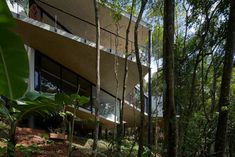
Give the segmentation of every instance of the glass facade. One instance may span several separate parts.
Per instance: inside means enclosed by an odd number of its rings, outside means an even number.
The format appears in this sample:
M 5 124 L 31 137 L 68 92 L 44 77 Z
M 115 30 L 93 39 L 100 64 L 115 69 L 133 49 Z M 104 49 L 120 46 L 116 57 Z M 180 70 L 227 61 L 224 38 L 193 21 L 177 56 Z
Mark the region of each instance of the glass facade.
M 92 83 L 58 63 L 46 56 L 37 51 L 36 50 L 35 57 L 35 90 L 50 93 L 56 93 L 63 92 L 68 94 L 77 93 L 77 90 L 79 90 L 79 94 L 90 98 L 90 102 L 89 102 L 82 107 L 92 112 L 95 112 L 92 104 L 92 100 L 94 100 L 95 96 L 96 88 Z M 104 117 L 113 121 L 118 121 L 119 119 L 119 112 L 118 108 L 120 104 L 120 100 L 117 99 L 103 90 L 101 90 L 100 100 L 101 104 L 100 110 L 100 114 Z
M 113 121 L 119 122 L 119 116 L 120 118 L 119 114 L 120 116 L 119 109 L 120 103 L 121 103 L 119 99 L 116 99 L 116 98 L 101 90 L 100 93 L 100 115 L 101 115 Z M 92 88 L 94 94 L 96 90 L 96 87 L 94 86 Z M 115 116 L 116 115 L 118 116 Z
M 126 96 L 125 100 L 126 100 L 131 104 L 135 105 L 136 107 L 140 109 L 141 108 L 140 103 L 140 94 L 139 87 L 135 87 L 135 89 Z M 145 113 L 148 113 L 149 108 L 148 103 L 148 96 L 147 98 L 146 94 L 144 94 L 144 107 L 145 105 L 144 109 Z

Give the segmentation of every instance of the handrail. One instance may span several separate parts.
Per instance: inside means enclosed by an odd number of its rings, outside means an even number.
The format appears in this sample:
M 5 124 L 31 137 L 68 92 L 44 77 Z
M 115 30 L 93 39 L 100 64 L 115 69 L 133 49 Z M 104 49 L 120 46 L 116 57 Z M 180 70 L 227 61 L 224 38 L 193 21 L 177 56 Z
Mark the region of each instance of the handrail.
M 85 23 L 90 24 L 90 25 L 95 27 L 95 24 L 92 23 L 86 20 L 82 19 L 81 18 L 70 13 L 63 10 L 64 9 L 58 8 L 52 5 L 47 3 L 40 0 L 35 1 L 37 2 L 37 1 L 50 7 L 63 13 L 72 17 L 81 21 Z M 108 33 L 120 38 L 124 40 L 125 40 L 127 39 L 123 37 L 106 29 L 101 27 L 100 29 Z M 60 23 L 58 23 L 58 25 L 63 26 L 60 28 L 66 28 L 65 31 L 66 31 L 72 34 L 74 34 L 70 32 L 72 31 L 70 31 L 64 26 Z M 148 64 L 147 59 L 145 55 L 143 55 L 141 56 L 145 59 L 144 60 L 142 59 L 146 65 Z M 138 46 L 141 48 L 147 50 L 147 48 L 145 46 L 141 45 Z M 131 47 L 134 43 L 134 42 L 130 40 L 127 41 L 131 43 Z M 43 11 L 45 13 L 49 13 L 45 11 L 46 10 L 44 8 Z M 42 8 L 38 3 L 37 3 L 40 8 Z M 131 60 L 133 61 L 132 57 Z
M 40 0 L 38 0 L 39 2 L 44 4 L 48 6 L 61 12 L 65 14 L 73 17 L 81 21 L 91 25 L 95 27 L 95 24 L 92 23 L 86 20 L 82 19 L 79 17 L 65 11 L 61 9 L 51 5 L 47 3 Z M 127 39 L 119 35 L 108 30 L 104 28 L 100 27 L 100 29 L 109 33 L 116 36 L 121 38 L 122 39 L 126 40 Z M 132 43 L 134 42 L 130 40 L 129 40 L 128 41 Z
M 38 6 L 43 13 L 47 16 L 49 17 L 47 18 L 51 18 L 49 19 L 54 20 L 54 17 L 47 12 L 46 10 L 39 6 Z M 67 32 L 72 34 L 72 32 L 62 24 L 58 21 L 57 22 L 57 23 L 61 28 Z

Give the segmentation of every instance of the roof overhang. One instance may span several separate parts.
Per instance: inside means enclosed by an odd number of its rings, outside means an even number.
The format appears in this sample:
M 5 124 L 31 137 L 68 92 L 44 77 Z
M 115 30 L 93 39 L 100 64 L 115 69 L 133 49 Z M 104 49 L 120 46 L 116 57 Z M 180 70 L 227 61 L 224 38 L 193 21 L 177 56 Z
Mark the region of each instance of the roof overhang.
M 85 78 L 94 84 L 96 84 L 96 51 L 94 43 L 86 43 L 83 39 L 79 37 L 58 29 L 55 33 L 55 28 L 48 25 L 29 18 L 20 16 L 17 20 L 17 26 L 15 30 L 22 38 L 27 45 L 40 51 L 46 55 L 51 58 Z M 116 96 L 116 88 L 117 90 L 115 75 L 115 57 L 118 61 L 118 74 L 119 88 L 117 97 L 121 99 L 122 88 L 123 84 L 124 70 L 124 63 L 125 59 L 123 58 L 107 52 L 106 49 L 102 48 L 101 53 L 100 64 L 101 88 L 111 94 Z M 138 73 L 137 64 L 132 61 L 128 61 L 128 79 L 127 83 L 126 94 L 133 90 L 135 86 L 138 82 Z M 142 77 L 147 73 L 147 67 L 142 65 L 143 71 Z

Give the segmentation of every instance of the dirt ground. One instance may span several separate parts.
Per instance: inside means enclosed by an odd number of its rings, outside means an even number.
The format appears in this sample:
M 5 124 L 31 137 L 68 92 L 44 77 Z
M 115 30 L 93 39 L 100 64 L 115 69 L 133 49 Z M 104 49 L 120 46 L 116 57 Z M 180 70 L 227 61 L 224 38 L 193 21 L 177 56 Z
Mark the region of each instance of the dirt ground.
M 49 133 L 45 131 L 41 130 L 34 129 L 28 128 L 20 128 L 18 127 L 16 131 L 16 139 L 17 143 L 16 150 L 16 157 L 67 157 L 68 155 L 68 141 L 66 140 L 53 140 L 49 138 Z M 73 141 L 74 141 L 73 145 L 75 149 L 74 149 L 72 153 L 72 157 L 89 157 L 91 156 L 93 139 L 81 138 L 75 137 Z M 99 152 L 104 152 L 102 153 L 97 155 L 97 157 L 102 157 L 106 156 L 109 157 L 116 156 L 115 153 L 110 150 L 107 142 L 100 140 L 98 144 L 98 148 Z M 0 142 L 0 147 L 6 147 L 6 143 Z M 133 157 L 136 155 L 132 155 Z M 27 154 L 24 153 L 26 152 Z
M 68 147 L 68 141 L 62 140 L 51 140 L 48 138 L 50 134 L 42 130 L 38 130 L 29 128 L 17 128 L 16 133 L 17 146 L 22 145 L 26 147 L 34 144 L 34 145 L 38 146 L 39 150 L 39 151 L 35 153 L 35 152 L 30 153 L 30 157 L 66 157 L 68 152 L 67 153 Z M 78 150 L 74 150 L 72 156 L 77 157 L 86 157 L 88 156 L 84 154 Z M 17 152 L 16 156 L 19 157 L 23 157 L 24 155 L 18 151 Z

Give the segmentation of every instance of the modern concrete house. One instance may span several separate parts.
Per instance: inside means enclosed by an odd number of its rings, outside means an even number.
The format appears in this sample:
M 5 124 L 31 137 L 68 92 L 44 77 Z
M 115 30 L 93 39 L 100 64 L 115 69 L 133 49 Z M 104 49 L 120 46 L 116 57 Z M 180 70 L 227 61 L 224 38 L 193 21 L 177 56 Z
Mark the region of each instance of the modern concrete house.
M 41 91 L 52 93 L 60 92 L 71 93 L 76 93 L 78 87 L 80 87 L 79 94 L 89 97 L 91 101 L 76 111 L 78 117 L 82 119 L 93 119 L 94 115 L 94 111 L 93 102 L 95 93 L 96 75 L 95 26 L 93 0 L 34 0 L 25 1 L 23 4 L 18 5 L 7 0 L 10 9 L 17 22 L 17 26 L 14 31 L 22 37 L 27 49 L 30 63 L 30 81 L 29 90 Z M 101 68 L 101 106 L 100 113 L 102 128 L 113 129 L 119 124 L 119 106 L 121 102 L 124 70 L 126 30 L 129 19 L 129 15 L 123 13 L 121 20 L 115 23 L 111 15 L 112 9 L 100 4 L 101 42 Z M 127 88 L 124 110 L 124 122 L 126 127 L 131 127 L 138 126 L 140 111 L 136 97 L 139 91 L 135 87 L 138 83 L 138 73 L 134 50 L 134 28 L 136 20 L 134 16 L 131 26 L 129 42 L 129 52 L 132 52 L 128 59 L 128 67 L 129 65 Z M 139 27 L 139 41 L 143 73 L 143 77 L 148 73 L 148 64 L 147 59 L 149 34 L 150 28 L 146 23 L 142 21 Z M 117 70 L 119 87 L 117 83 L 115 76 L 115 67 Z M 67 106 L 66 110 L 72 110 L 72 107 Z M 115 59 L 118 63 L 118 66 L 115 65 Z M 146 106 L 146 113 L 149 108 Z M 148 98 L 146 97 L 146 105 Z

